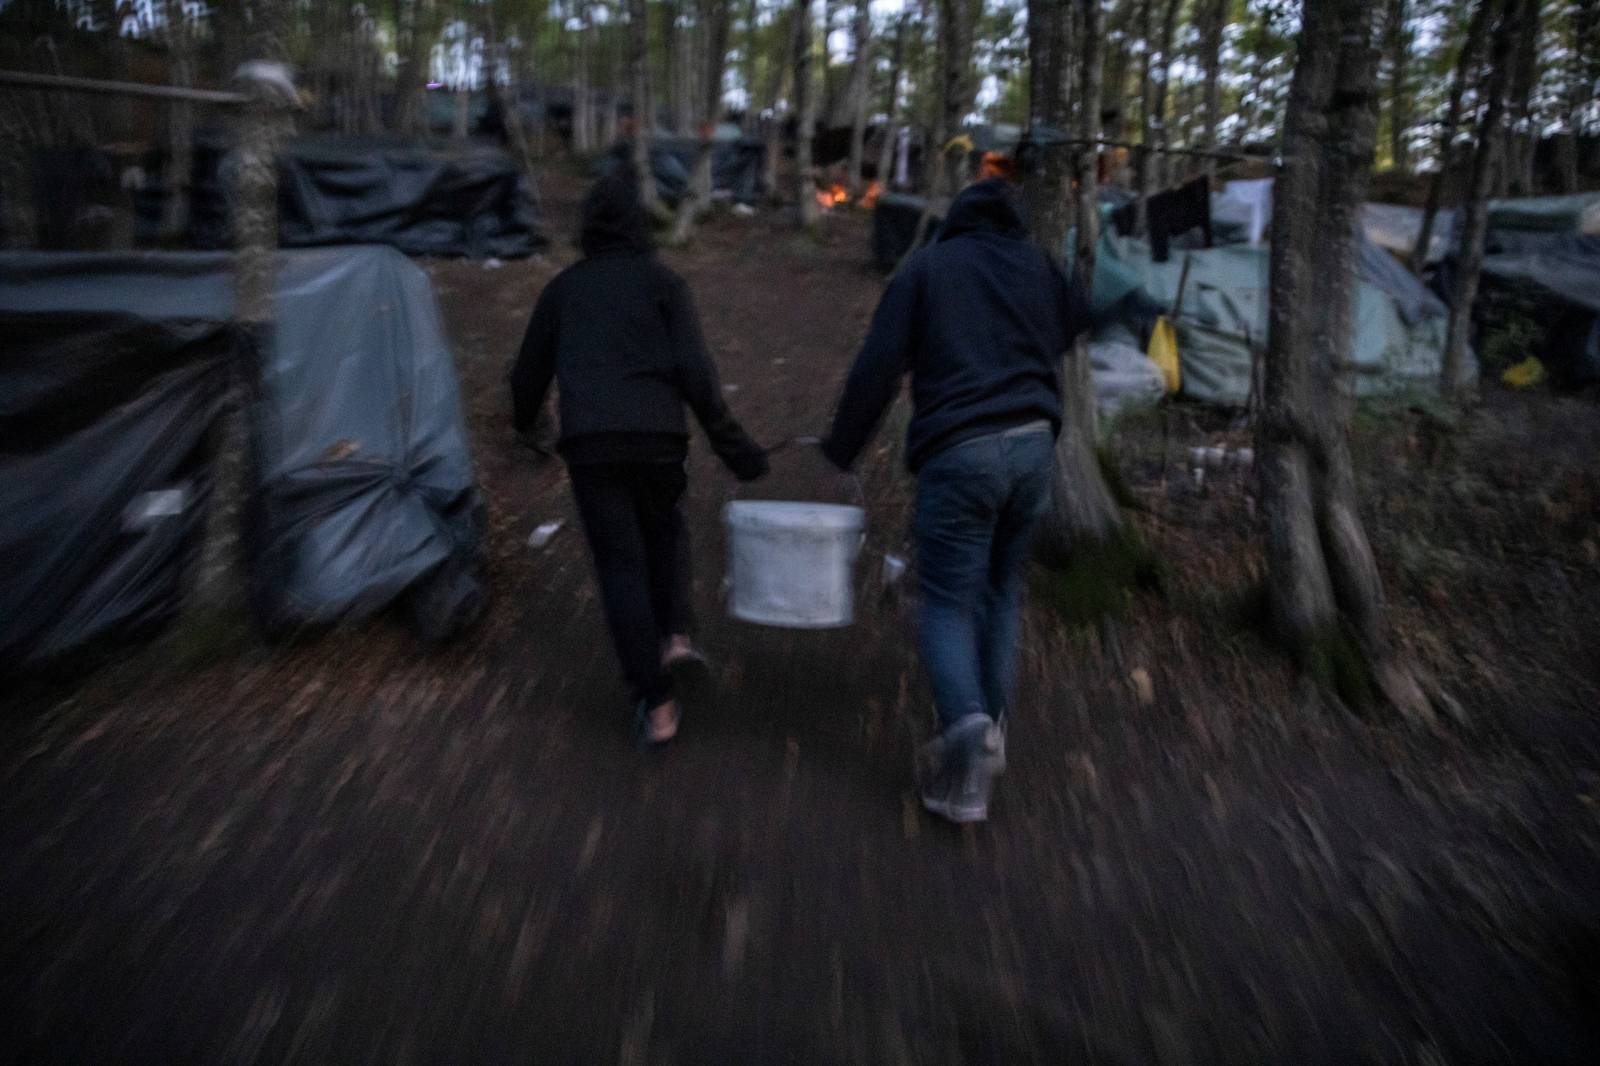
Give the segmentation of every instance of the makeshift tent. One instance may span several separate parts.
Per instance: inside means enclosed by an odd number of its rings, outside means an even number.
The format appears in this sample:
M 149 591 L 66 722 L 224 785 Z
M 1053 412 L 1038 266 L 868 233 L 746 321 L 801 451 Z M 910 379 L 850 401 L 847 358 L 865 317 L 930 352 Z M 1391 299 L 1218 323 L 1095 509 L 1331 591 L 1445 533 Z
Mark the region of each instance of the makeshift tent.
M 893 269 L 912 246 L 916 238 L 917 229 L 928 202 L 925 198 L 900 194 L 884 193 L 879 196 L 873 207 L 872 252 L 874 262 L 881 270 Z M 930 217 L 923 235 L 923 244 L 932 240 L 942 222 L 942 208 L 936 205 Z
M 1563 233 L 1600 235 L 1600 192 L 1576 195 L 1492 200 L 1488 206 L 1487 225 L 1491 244 L 1498 236 L 1520 233 Z M 1368 203 L 1362 207 L 1362 226 L 1369 241 L 1401 257 L 1409 258 L 1419 238 L 1423 216 L 1422 209 L 1392 204 Z M 1458 209 L 1442 209 L 1437 214 L 1426 262 L 1433 265 L 1444 259 L 1454 248 L 1459 215 Z
M 230 256 L 212 253 L 107 254 L 0 254 L 0 550 L 8 575 L 0 587 L 0 662 L 26 666 L 104 638 L 138 636 L 175 615 L 208 505 L 212 481 L 210 440 L 241 334 L 234 326 Z M 404 596 L 420 629 L 441 636 L 474 618 L 487 596 L 480 572 L 480 508 L 450 355 L 426 276 L 391 248 L 364 247 L 282 253 L 278 258 L 274 343 L 258 360 L 259 380 L 249 412 L 252 479 L 247 540 L 252 607 L 266 628 L 277 631 L 368 614 Z
M 1542 361 L 1557 388 L 1575 388 L 1600 382 L 1600 235 L 1503 230 L 1493 233 L 1487 243 L 1473 319 L 1480 338 L 1502 327 L 1514 316 L 1531 330 L 1528 353 Z M 1457 264 L 1453 255 L 1441 263 L 1434 283 L 1446 294 L 1454 292 Z
M 713 141 L 712 154 L 713 194 L 743 203 L 753 203 L 759 200 L 765 190 L 765 145 L 760 139 L 742 137 L 736 127 L 720 128 Z M 670 206 L 677 206 L 689 187 L 695 161 L 702 142 L 697 138 L 658 134 L 651 139 L 651 168 L 659 197 Z M 631 147 L 624 141 L 613 146 L 601 164 L 602 171 L 631 157 Z
M 407 254 L 512 258 L 534 254 L 547 244 L 538 227 L 534 197 L 525 175 L 505 150 L 488 143 L 427 142 L 380 136 L 310 136 L 292 139 L 279 154 L 280 245 L 290 247 L 348 244 L 388 244 Z M 211 136 L 197 140 L 190 230 L 193 242 L 200 248 L 224 248 L 230 243 L 229 189 L 222 176 L 226 144 Z
M 1174 252 L 1167 263 L 1154 263 L 1147 243 L 1106 232 L 1102 236 L 1091 298 L 1097 315 L 1145 330 L 1155 315 L 1175 311 L 1185 395 L 1207 402 L 1240 407 L 1249 401 L 1255 366 L 1266 347 L 1269 291 L 1269 246 L 1240 243 Z M 1445 305 L 1390 256 L 1358 236 L 1354 350 L 1350 353 L 1356 395 L 1391 393 L 1414 387 L 1433 387 L 1441 372 L 1446 320 Z M 1476 377 L 1476 363 L 1469 359 L 1465 374 Z

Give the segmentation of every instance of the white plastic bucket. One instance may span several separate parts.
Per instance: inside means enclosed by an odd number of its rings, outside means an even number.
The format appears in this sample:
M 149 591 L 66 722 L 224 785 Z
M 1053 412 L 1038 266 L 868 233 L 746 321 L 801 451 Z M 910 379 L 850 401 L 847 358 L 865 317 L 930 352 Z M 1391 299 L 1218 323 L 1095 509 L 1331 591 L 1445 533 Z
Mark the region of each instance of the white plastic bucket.
M 843 627 L 853 622 L 854 569 L 863 539 L 864 513 L 861 507 L 835 504 L 748 500 L 729 503 L 724 514 L 729 536 L 729 610 L 735 619 L 784 628 L 819 629 Z

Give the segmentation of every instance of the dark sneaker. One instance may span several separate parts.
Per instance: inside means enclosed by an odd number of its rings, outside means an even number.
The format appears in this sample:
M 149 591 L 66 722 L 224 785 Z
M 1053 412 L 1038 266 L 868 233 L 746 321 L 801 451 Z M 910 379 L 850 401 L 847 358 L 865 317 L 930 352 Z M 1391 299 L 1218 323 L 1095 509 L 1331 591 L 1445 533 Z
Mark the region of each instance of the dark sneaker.
M 997 764 L 1003 765 L 1003 734 L 988 715 L 972 714 L 960 719 L 921 748 L 919 772 L 921 801 L 928 810 L 959 825 L 987 820 L 987 809 Z

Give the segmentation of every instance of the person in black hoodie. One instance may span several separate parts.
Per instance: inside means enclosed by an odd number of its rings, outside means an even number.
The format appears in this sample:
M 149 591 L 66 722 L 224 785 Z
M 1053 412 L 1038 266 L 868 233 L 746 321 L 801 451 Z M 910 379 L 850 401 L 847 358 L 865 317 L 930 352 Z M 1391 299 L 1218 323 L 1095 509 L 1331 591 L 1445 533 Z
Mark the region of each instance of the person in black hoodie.
M 683 665 L 704 665 L 687 638 L 691 624 L 688 534 L 678 504 L 685 489 L 688 434 L 685 405 L 692 409 L 717 455 L 743 481 L 766 474 L 767 458 L 729 412 L 715 367 L 705 349 L 693 301 L 684 282 L 654 257 L 635 175 L 625 165 L 600 178 L 588 192 L 582 208 L 581 259 L 549 282 L 538 300 L 511 375 L 516 430 L 525 434 L 535 426 L 553 378 L 558 382 L 560 434 L 557 449 L 568 465 L 573 491 L 598 574 L 605 616 L 634 697 L 636 738 L 643 747 L 665 743 L 676 734 L 681 713 L 673 692 L 672 671 Z
M 934 244 L 913 256 L 889 284 L 848 380 L 822 451 L 841 469 L 849 470 L 910 373 L 913 413 L 907 436 L 907 463 L 918 479 L 914 524 L 920 589 L 920 647 L 934 697 L 939 732 L 919 753 L 921 799 L 928 809 L 959 823 L 985 820 L 993 776 L 1003 769 L 1006 717 L 1014 676 L 1024 578 L 1033 527 L 1047 506 L 1054 445 L 1063 418 L 1057 368 L 1069 345 L 1089 323 L 1087 302 L 1050 256 L 1030 243 L 1012 188 L 1001 178 L 970 185 L 956 198 Z

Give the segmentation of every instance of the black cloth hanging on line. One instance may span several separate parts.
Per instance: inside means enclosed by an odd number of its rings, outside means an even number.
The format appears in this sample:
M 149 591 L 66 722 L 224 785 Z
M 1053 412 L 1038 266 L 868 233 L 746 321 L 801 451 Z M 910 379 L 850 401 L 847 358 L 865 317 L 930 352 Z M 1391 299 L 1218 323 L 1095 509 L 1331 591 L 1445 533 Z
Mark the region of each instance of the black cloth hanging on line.
M 1159 193 L 1149 198 L 1147 209 L 1147 231 L 1154 262 L 1168 262 L 1171 238 L 1197 228 L 1203 231 L 1205 248 L 1213 245 L 1210 206 L 1210 179 L 1201 176 L 1177 188 Z M 1119 235 L 1128 236 L 1134 232 L 1137 214 L 1137 201 L 1116 209 L 1112 214 L 1112 221 Z

